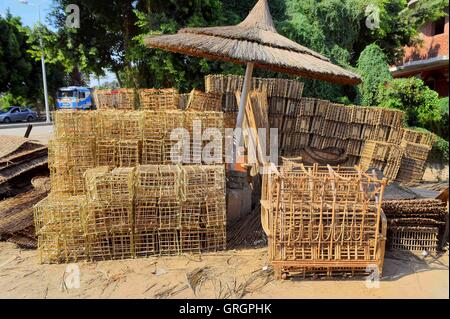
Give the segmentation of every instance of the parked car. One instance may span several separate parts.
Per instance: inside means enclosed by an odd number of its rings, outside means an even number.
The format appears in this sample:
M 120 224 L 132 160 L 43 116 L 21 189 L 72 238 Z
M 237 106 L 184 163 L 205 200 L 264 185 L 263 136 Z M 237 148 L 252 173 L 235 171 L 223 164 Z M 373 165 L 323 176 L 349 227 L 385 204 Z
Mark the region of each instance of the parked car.
M 3 123 L 7 123 L 25 121 L 31 122 L 37 119 L 37 113 L 33 111 L 28 108 L 21 108 L 16 106 L 12 106 L 10 107 L 4 111 L 0 110 L 0 122 Z

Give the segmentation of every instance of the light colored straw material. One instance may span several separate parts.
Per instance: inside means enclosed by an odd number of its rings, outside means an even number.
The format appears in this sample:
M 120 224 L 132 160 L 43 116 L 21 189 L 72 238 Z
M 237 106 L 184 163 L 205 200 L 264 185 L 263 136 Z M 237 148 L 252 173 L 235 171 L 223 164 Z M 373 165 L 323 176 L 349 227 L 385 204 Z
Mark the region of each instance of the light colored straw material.
M 147 46 L 185 54 L 217 60 L 228 61 L 236 63 L 244 63 L 253 62 L 255 66 L 278 72 L 288 73 L 336 83 L 356 85 L 362 81 L 359 76 L 338 66 L 333 64 L 325 57 L 278 34 L 273 23 L 267 0 L 259 0 L 245 20 L 238 25 L 232 26 L 201 28 L 186 28 L 173 35 L 149 36 L 144 40 Z

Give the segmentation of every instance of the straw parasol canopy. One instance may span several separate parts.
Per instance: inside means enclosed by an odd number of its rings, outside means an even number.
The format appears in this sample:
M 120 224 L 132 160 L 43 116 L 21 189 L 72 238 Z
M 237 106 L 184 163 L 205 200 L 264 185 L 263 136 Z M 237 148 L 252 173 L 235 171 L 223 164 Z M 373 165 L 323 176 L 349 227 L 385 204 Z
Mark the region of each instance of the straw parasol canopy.
M 329 59 L 277 33 L 269 9 L 267 0 L 259 0 L 246 19 L 237 25 L 232 26 L 197 28 L 185 28 L 172 35 L 149 36 L 144 39 L 147 46 L 184 54 L 216 60 L 228 61 L 240 64 L 253 63 L 255 67 L 341 84 L 357 85 L 362 81 L 359 76 L 338 66 L 331 63 Z
M 164 50 L 217 60 L 227 61 L 247 65 L 239 106 L 236 124 L 236 128 L 242 128 L 245 106 L 248 100 L 253 68 L 255 67 L 341 84 L 355 85 L 361 82 L 360 76 L 331 63 L 329 59 L 277 33 L 269 9 L 267 0 L 259 0 L 244 21 L 234 26 L 195 28 L 185 28 L 172 35 L 148 36 L 143 40 L 148 47 L 159 48 Z M 239 133 L 235 131 L 235 138 L 233 152 L 236 155 L 237 137 Z

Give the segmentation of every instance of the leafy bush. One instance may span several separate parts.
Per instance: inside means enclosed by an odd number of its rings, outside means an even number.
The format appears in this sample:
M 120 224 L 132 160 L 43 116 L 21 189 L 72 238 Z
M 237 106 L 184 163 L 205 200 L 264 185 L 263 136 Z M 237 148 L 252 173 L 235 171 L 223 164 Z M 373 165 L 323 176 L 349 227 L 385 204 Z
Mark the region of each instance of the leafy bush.
M 9 107 L 10 106 L 24 106 L 28 105 L 28 99 L 26 99 L 20 96 L 17 97 L 8 92 L 9 93 L 4 94 L 0 96 L 0 109 L 5 109 Z
M 444 139 L 448 141 L 449 137 L 449 99 L 450 98 L 446 97 L 445 98 L 441 98 L 439 101 L 439 110 L 441 118 L 439 121 L 435 121 L 432 125 L 431 130 Z
M 439 108 L 439 100 L 438 93 L 428 88 L 422 80 L 415 77 L 407 78 L 394 79 L 387 83 L 385 87 L 378 90 L 377 99 L 379 106 L 384 107 L 401 109 L 406 112 L 407 122 L 408 126 L 417 126 L 431 129 L 433 122 L 441 120 L 441 116 Z
M 432 149 L 429 155 L 429 161 L 433 162 L 442 163 L 448 163 L 449 161 L 449 142 L 444 139 L 440 137 L 438 137 L 436 141 L 433 145 Z
M 392 79 L 386 59 L 386 57 L 381 48 L 375 44 L 370 44 L 362 51 L 357 63 L 358 69 L 358 73 L 362 76 L 363 83 L 358 86 L 358 99 L 360 104 L 370 106 L 376 104 L 376 96 L 379 88 Z

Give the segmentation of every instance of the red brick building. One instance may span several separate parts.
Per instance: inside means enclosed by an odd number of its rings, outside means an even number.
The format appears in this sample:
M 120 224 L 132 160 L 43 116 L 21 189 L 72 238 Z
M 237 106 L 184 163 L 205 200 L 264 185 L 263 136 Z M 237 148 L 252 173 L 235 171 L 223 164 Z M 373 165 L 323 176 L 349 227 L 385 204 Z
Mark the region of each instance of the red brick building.
M 448 6 L 446 10 L 447 15 L 436 21 L 431 21 L 422 26 L 420 30 L 423 43 L 421 46 L 405 48 L 405 55 L 402 62 L 397 65 L 390 68 L 391 73 L 395 78 L 400 77 L 420 76 L 430 88 L 437 91 L 441 97 L 448 96 L 449 74 L 449 27 Z M 413 5 L 415 1 L 411 1 L 409 5 Z

